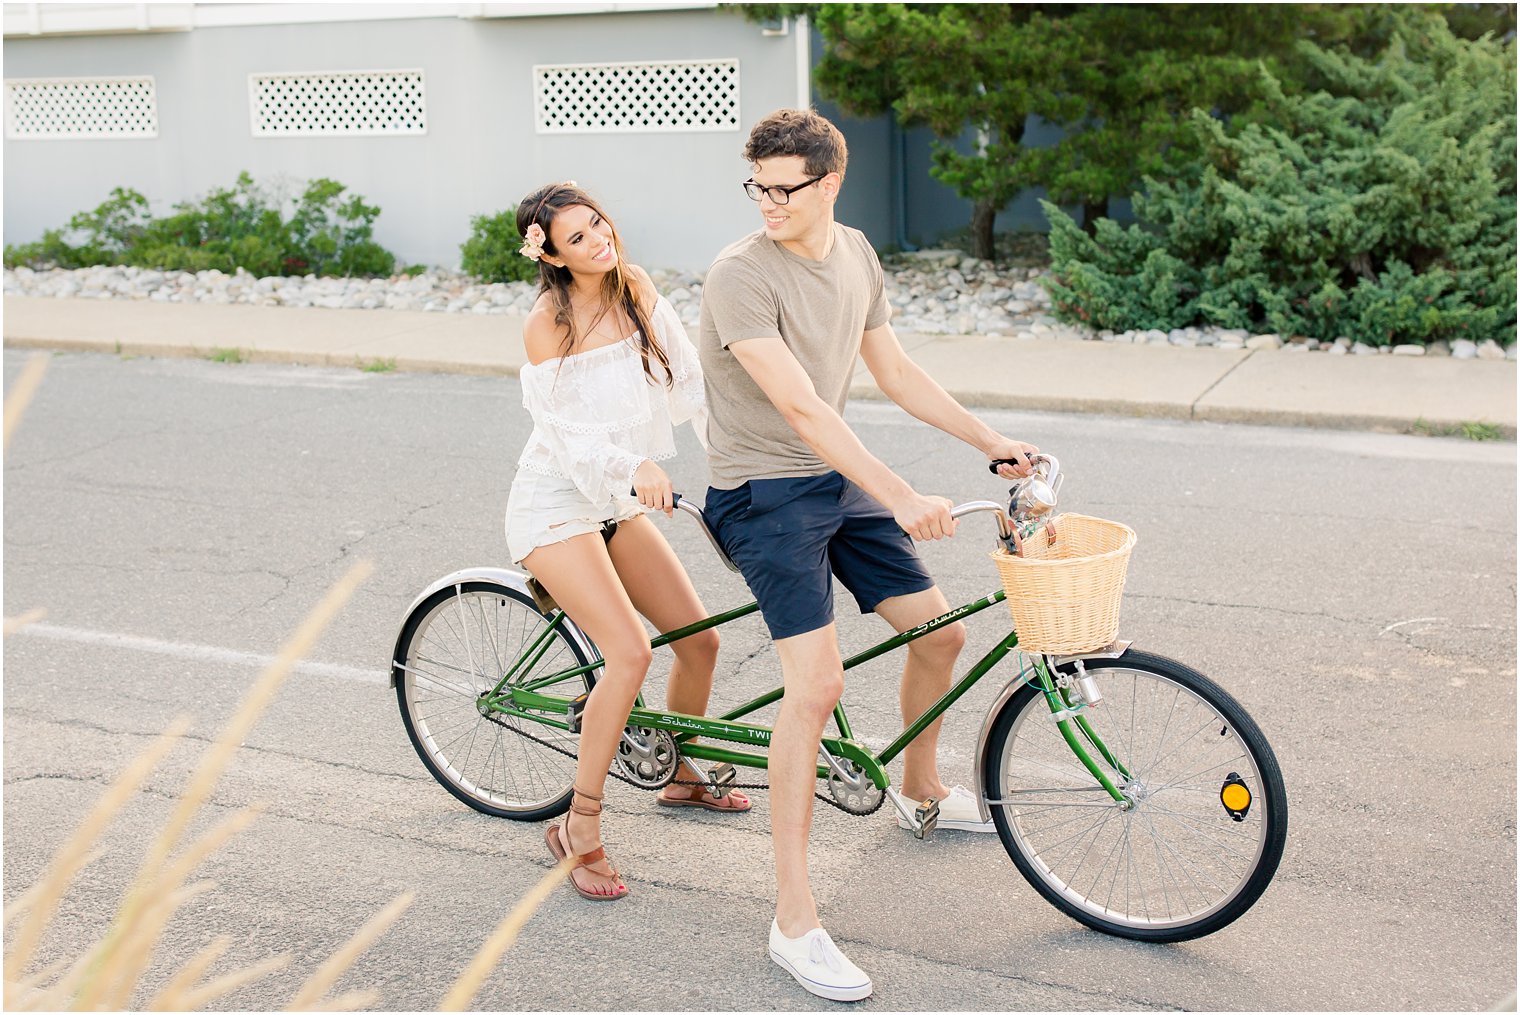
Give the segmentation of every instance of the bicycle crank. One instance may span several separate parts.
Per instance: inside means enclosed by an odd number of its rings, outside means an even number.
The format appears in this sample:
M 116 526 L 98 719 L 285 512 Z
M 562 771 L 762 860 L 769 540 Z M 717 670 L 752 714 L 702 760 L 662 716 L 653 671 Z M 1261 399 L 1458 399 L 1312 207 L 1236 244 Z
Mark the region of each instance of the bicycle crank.
M 624 728 L 618 743 L 615 758 L 627 781 L 641 788 L 660 789 L 670 784 L 677 774 L 679 755 L 674 738 L 668 731 L 631 725 Z
M 835 759 L 829 767 L 828 788 L 832 801 L 841 809 L 851 814 L 864 815 L 872 813 L 881 806 L 884 791 L 873 783 L 859 764 L 851 761 Z

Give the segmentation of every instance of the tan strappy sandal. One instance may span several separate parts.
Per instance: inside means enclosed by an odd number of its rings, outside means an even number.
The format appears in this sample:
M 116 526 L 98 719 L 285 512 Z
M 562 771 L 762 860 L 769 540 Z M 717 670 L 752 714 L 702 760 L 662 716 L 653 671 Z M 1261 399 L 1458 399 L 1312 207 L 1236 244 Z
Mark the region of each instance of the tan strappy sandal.
M 609 894 L 600 894 L 584 890 L 575 880 L 574 871 L 606 859 L 605 847 L 598 845 L 595 849 L 575 856 L 576 863 L 569 877 L 570 884 L 582 897 L 592 901 L 614 901 L 625 897 L 629 892 L 615 866 L 609 861 L 610 874 L 594 871 L 590 872 L 600 877 L 611 877 L 617 889 Z M 602 798 L 574 787 L 570 807 L 570 812 L 584 816 L 596 816 L 602 812 Z M 565 830 L 568 825 L 568 816 L 563 824 L 553 824 L 546 830 L 545 839 L 551 854 L 558 860 L 563 860 L 569 852 L 569 843 Z M 578 806 L 577 796 L 596 802 L 595 810 Z

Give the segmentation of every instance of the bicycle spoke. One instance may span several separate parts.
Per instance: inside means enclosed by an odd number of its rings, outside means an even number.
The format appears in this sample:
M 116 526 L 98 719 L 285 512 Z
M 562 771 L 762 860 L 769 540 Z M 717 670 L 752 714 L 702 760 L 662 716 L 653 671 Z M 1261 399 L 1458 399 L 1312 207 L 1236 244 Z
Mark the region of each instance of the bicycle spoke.
M 1269 799 L 1249 743 L 1214 705 L 1184 682 L 1142 667 L 1093 663 L 1086 669 L 1103 691 L 1102 705 L 1084 710 L 1095 751 L 1101 742 L 1129 773 L 1115 776 L 1115 783 L 1130 803 L 1117 807 L 1058 733 L 1053 737 L 1044 696 L 1021 692 L 1018 715 L 1001 732 L 998 783 L 987 788 L 1000 804 L 995 810 L 1037 878 L 1074 910 L 1132 929 L 1187 927 L 1231 904 L 1259 863 L 1264 843 L 1266 811 L 1254 810 L 1248 822 L 1230 822 L 1219 800 L 1219 789 L 1229 771 L 1239 775 L 1263 808 Z M 1217 737 L 1221 729 L 1236 736 Z
M 574 743 L 550 726 L 541 726 L 531 718 L 480 713 L 479 696 L 494 687 L 517 659 L 538 651 L 533 665 L 514 674 L 514 681 L 529 681 L 582 665 L 578 650 L 566 627 L 550 631 L 542 615 L 517 594 L 464 582 L 441 591 L 415 627 L 400 663 L 406 680 L 401 690 L 421 750 L 438 778 L 473 805 L 516 813 L 540 812 L 562 805 L 573 782 L 575 760 L 546 745 L 567 745 L 573 756 Z M 584 675 L 555 681 L 582 690 L 589 689 L 590 679 Z

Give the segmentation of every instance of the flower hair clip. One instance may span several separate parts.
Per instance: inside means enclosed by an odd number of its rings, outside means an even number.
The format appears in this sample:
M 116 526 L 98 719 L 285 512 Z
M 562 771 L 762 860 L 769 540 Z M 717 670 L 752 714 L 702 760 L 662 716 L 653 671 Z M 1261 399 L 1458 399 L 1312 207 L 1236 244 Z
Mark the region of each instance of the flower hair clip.
M 536 221 L 527 228 L 524 235 L 525 242 L 518 252 L 532 261 L 538 261 L 544 252 L 544 245 L 546 238 L 543 228 Z

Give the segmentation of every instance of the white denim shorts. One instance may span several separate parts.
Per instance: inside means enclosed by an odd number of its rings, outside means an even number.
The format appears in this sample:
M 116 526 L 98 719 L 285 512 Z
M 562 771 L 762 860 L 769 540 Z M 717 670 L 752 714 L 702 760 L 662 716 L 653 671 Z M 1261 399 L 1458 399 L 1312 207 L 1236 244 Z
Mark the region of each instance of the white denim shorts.
M 505 532 L 510 559 L 517 564 L 539 547 L 565 541 L 575 536 L 598 531 L 608 521 L 624 521 L 644 513 L 644 509 L 634 497 L 614 497 L 612 501 L 600 506 L 593 503 L 567 478 L 549 477 L 520 468 L 511 486 L 505 517 Z

